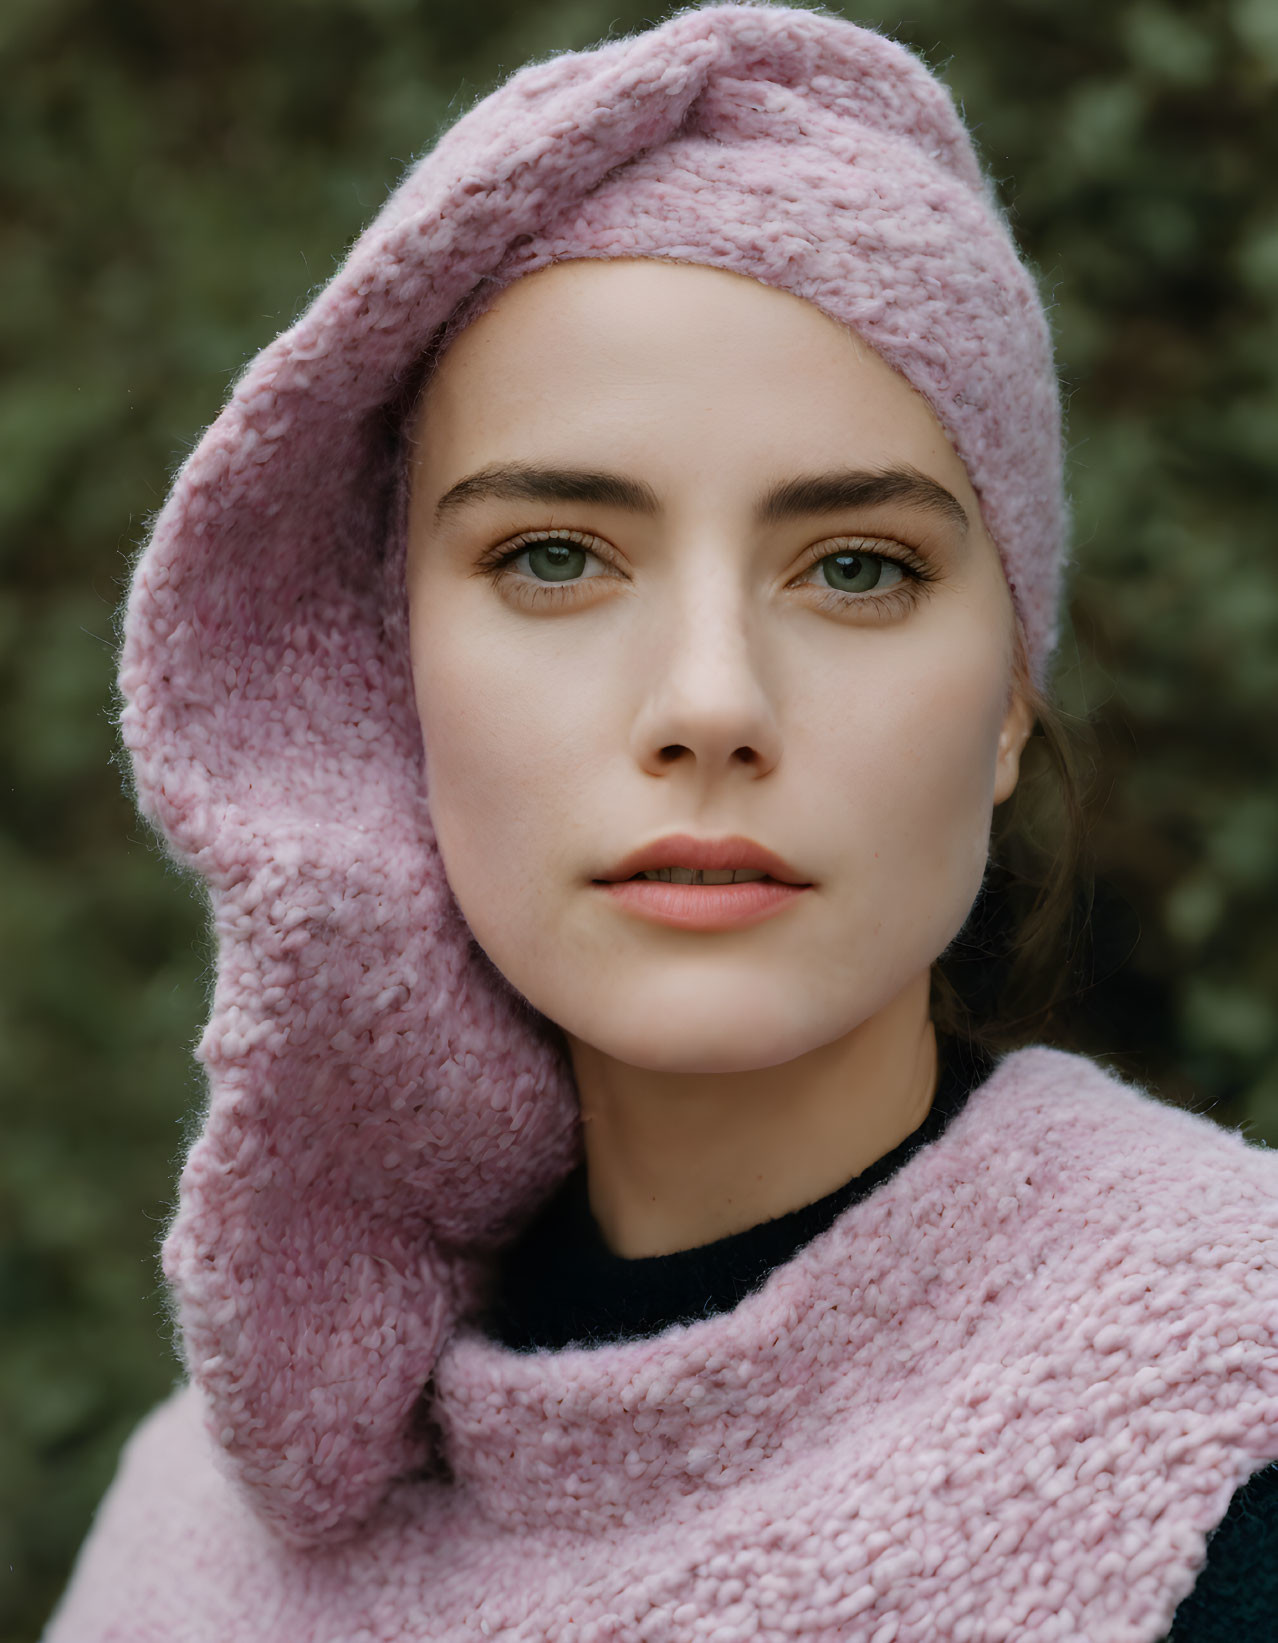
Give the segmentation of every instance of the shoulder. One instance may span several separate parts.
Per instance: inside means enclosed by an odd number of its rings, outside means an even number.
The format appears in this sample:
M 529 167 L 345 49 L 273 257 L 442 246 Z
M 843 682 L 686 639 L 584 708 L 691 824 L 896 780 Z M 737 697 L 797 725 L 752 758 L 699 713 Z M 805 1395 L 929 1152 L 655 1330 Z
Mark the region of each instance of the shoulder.
M 1143 1204 L 1148 1216 L 1163 1214 L 1179 1224 L 1196 1215 L 1208 1216 L 1222 1237 L 1253 1243 L 1260 1234 L 1278 1232 L 1278 1152 L 1221 1125 L 1202 1113 L 1180 1109 L 1123 1080 L 1087 1057 L 1037 1046 L 1005 1056 L 972 1103 L 972 1136 L 1001 1133 L 1015 1165 L 1037 1163 L 1045 1184 L 1067 1195 L 1094 1196 L 1093 1187 L 1102 1187 L 1117 1205 Z
M 231 1595 L 248 1583 L 269 1606 L 273 1596 L 268 1539 L 219 1467 L 216 1446 L 206 1431 L 201 1397 L 194 1387 L 184 1383 L 144 1417 L 123 1447 L 115 1476 L 99 1506 L 59 1606 L 50 1621 L 42 1643 L 112 1643 L 127 1637 L 134 1643 L 168 1643 L 168 1639 L 191 1636 L 191 1605 L 223 1626 L 224 1639 L 236 1638 Z
M 217 1643 L 262 1643 L 262 1639 L 365 1635 L 366 1612 L 374 1597 L 395 1584 L 405 1545 L 421 1544 L 447 1516 L 447 1490 L 411 1479 L 399 1484 L 360 1530 L 319 1556 L 310 1548 L 293 1546 L 259 1518 L 225 1470 L 216 1437 L 209 1429 L 204 1398 L 196 1386 L 185 1383 L 145 1416 L 124 1446 L 115 1476 L 100 1504 L 60 1604 L 41 1643 L 173 1643 L 177 1639 L 217 1639 Z
M 1006 1057 L 970 1101 L 957 1142 L 967 1150 L 958 1167 L 982 1207 L 983 1224 L 1030 1286 L 1053 1296 L 1102 1360 L 1113 1352 L 1129 1352 L 1134 1363 L 1173 1365 L 1186 1381 L 1233 1383 L 1228 1397 L 1274 1399 L 1273 1358 L 1278 1345 L 1278 1152 L 1249 1142 L 1204 1116 L 1172 1107 L 1080 1056 L 1035 1047 Z
M 89 1534 L 82 1545 L 70 1581 L 44 1636 L 44 1643 L 93 1643 L 126 1635 L 149 1639 L 168 1625 L 171 1636 L 185 1636 L 177 1582 L 165 1579 L 161 1571 L 170 1560 L 182 1562 L 183 1542 L 192 1542 L 202 1524 L 210 1535 L 214 1560 L 224 1533 L 222 1521 L 233 1504 L 213 1462 L 212 1445 L 205 1433 L 198 1395 L 190 1385 L 181 1385 L 142 1419 L 123 1447 L 114 1477 L 98 1507 Z
M 195 1387 L 184 1381 L 143 1417 L 123 1446 L 114 1479 L 98 1511 L 93 1531 L 99 1532 L 107 1522 L 118 1524 L 144 1519 L 158 1503 L 172 1520 L 175 1516 L 202 1516 L 232 1502 L 230 1487 L 218 1468 L 216 1447 L 206 1431 L 203 1400 Z
M 1225 1636 L 1247 1639 L 1270 1635 L 1278 1605 L 1278 1461 L 1259 1469 L 1234 1493 L 1224 1518 L 1206 1538 L 1206 1562 L 1187 1597 L 1176 1610 L 1174 1624 L 1167 1643 L 1210 1643 Z

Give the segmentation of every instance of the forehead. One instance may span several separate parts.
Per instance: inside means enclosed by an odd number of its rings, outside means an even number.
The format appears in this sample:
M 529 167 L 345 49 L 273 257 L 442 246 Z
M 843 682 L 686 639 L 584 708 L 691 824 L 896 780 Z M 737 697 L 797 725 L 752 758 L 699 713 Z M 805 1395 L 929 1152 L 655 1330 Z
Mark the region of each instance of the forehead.
M 427 382 L 415 419 L 419 460 L 443 490 L 459 468 L 505 459 L 629 461 L 676 475 L 715 463 L 753 467 L 764 460 L 778 472 L 851 463 L 863 466 L 911 464 L 962 493 L 977 511 L 965 471 L 925 399 L 851 330 L 789 291 L 720 269 L 649 259 L 591 259 L 556 264 L 526 275 L 501 291 L 453 339 Z

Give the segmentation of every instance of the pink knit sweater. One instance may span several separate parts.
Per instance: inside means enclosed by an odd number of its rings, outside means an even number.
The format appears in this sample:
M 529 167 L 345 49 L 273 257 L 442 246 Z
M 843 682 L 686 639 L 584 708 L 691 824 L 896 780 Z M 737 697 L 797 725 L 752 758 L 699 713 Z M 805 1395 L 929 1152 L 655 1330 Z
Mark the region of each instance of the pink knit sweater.
M 1155 1643 L 1204 1562 L 1206 1537 L 1242 1479 L 1278 1452 L 1278 1156 L 1119 1083 L 1088 1060 L 1036 1048 L 1008 1056 L 944 1133 L 729 1312 L 625 1344 L 520 1355 L 460 1324 L 434 1368 L 437 1461 L 423 1472 L 409 1459 L 360 1533 L 337 1546 L 291 1545 L 255 1513 L 252 1487 L 224 1476 L 224 1457 L 203 1430 L 200 1392 L 181 1387 L 132 1438 L 46 1643 L 442 1643 L 488 1637 L 523 1643 L 713 1643 L 801 1638 L 852 1643 Z

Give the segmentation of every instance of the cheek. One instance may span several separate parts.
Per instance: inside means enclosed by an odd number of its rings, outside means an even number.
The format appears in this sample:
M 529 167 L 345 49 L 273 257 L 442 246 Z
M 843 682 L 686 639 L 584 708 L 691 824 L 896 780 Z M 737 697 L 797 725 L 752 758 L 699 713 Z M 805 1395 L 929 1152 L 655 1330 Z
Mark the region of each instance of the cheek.
M 834 799 L 834 813 L 824 816 L 832 837 L 844 838 L 845 883 L 872 923 L 938 943 L 937 952 L 957 933 L 979 888 L 987 856 L 998 745 L 1006 692 L 1005 672 L 990 659 L 955 646 L 931 651 L 920 665 L 906 667 L 897 675 L 898 689 L 882 673 L 850 696 L 860 709 L 838 738 L 827 738 L 822 786 Z
M 476 937 L 533 912 L 547 880 L 547 870 L 571 837 L 574 817 L 582 813 L 578 795 L 590 761 L 583 757 L 584 716 L 590 709 L 580 690 L 557 678 L 552 659 L 531 669 L 499 627 L 475 622 L 438 608 L 432 620 L 414 625 L 414 678 L 425 747 L 428 801 L 449 883 Z

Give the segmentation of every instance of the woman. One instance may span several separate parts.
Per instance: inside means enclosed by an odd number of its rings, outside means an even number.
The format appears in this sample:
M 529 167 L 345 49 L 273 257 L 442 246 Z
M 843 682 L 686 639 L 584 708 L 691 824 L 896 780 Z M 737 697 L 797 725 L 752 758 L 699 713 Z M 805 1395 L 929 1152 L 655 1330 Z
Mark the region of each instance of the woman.
M 210 889 L 220 948 L 213 1016 L 200 1048 L 212 1094 L 163 1252 L 189 1377 L 132 1439 L 48 1643 L 503 1638 L 1154 1639 L 1246 1611 L 1198 1581 L 1230 1498 L 1277 1456 L 1273 1157 L 1062 1052 L 1031 1046 L 994 1061 L 934 1028 L 934 976 L 982 890 L 994 810 L 1014 792 L 1055 638 L 1064 531 L 1057 394 L 1043 314 L 946 93 L 901 47 L 835 18 L 780 7 L 724 6 L 683 13 L 644 35 L 526 69 L 461 120 L 409 176 L 310 313 L 258 360 L 179 477 L 134 577 L 120 682 L 141 807 Z

